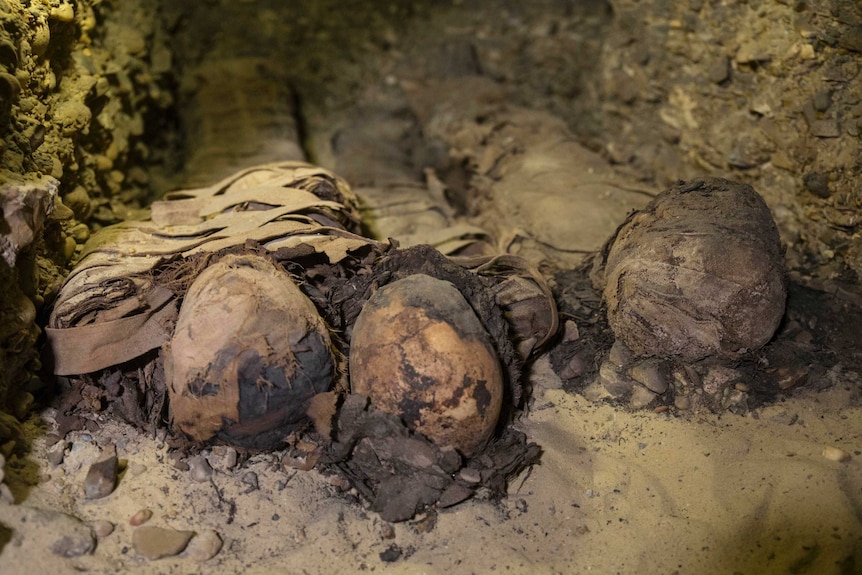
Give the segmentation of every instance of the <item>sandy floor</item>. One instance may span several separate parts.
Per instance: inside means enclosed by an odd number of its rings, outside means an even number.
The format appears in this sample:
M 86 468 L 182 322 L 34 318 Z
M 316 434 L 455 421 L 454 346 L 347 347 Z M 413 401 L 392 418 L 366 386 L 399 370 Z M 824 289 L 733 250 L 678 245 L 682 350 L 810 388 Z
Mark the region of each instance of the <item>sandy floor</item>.
M 317 473 L 284 469 L 277 454 L 255 458 L 234 469 L 219 470 L 219 454 L 209 456 L 216 470 L 211 482 L 199 483 L 174 468 L 162 443 L 116 423 L 108 423 L 96 438 L 78 432 L 64 463 L 53 468 L 38 448 L 34 457 L 44 481 L 30 491 L 25 506 L 62 509 L 87 521 L 108 520 L 117 528 L 100 542 L 94 555 L 68 559 L 45 553 L 49 535 L 23 529 L 3 550 L 1 573 L 21 573 L 39 564 L 40 572 L 233 573 L 322 573 L 368 571 L 420 573 L 858 573 L 862 544 L 862 409 L 849 381 L 826 392 L 805 394 L 743 417 L 706 415 L 685 420 L 651 412 L 631 413 L 555 389 L 540 390 L 522 429 L 545 450 L 540 464 L 511 483 L 510 496 L 501 503 L 472 502 L 403 524 L 388 525 Z M 131 552 L 131 515 L 144 507 L 155 512 L 149 524 L 187 530 L 216 529 L 225 544 L 220 554 L 203 564 L 182 556 L 149 562 Z M 113 441 L 127 465 L 116 491 L 105 499 L 85 502 L 80 491 L 87 464 L 99 456 L 97 445 Z M 852 453 L 850 461 L 838 462 L 823 456 L 826 447 L 837 447 Z M 15 524 L 15 507 L 2 506 L 0 520 Z M 255 472 L 259 489 L 252 489 L 247 473 Z

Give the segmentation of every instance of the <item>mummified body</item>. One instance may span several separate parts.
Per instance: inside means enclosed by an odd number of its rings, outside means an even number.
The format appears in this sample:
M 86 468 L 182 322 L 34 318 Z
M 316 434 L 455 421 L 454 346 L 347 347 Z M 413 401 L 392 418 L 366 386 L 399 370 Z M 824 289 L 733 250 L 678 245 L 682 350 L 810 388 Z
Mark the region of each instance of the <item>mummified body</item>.
M 248 448 L 263 449 L 277 447 L 290 429 L 301 426 L 305 418 L 305 408 L 313 395 L 329 390 L 333 382 L 334 366 L 333 350 L 327 327 L 314 306 L 281 269 L 259 255 L 227 257 L 207 268 L 197 277 L 186 294 L 172 338 L 165 348 L 165 373 L 174 425 L 189 437 L 202 442 L 215 437 L 223 441 Z
M 94 235 L 83 260 L 61 290 L 48 331 L 57 374 L 72 375 L 74 380 L 103 390 L 107 404 L 135 423 L 153 425 L 166 418 L 161 408 L 168 399 L 168 415 L 178 436 L 199 445 L 217 440 L 251 450 L 279 448 L 291 433 L 309 427 L 306 409 L 312 397 L 335 387 L 348 392 L 344 357 L 351 351 L 346 335 L 353 331 L 358 375 L 352 391 L 370 395 L 375 406 L 389 412 L 435 442 L 474 456 L 495 431 L 504 395 L 517 401 L 520 395 L 503 386 L 518 386 L 518 351 L 527 355 L 556 329 L 555 308 L 543 280 L 511 257 L 463 258 L 456 263 L 428 246 L 405 252 L 353 233 L 359 226 L 354 198 L 346 184 L 331 173 L 304 164 L 286 163 L 246 170 L 211 187 L 177 192 L 153 206 L 153 221 L 123 223 Z M 400 320 L 381 332 L 378 323 L 356 320 L 365 305 L 369 316 L 396 312 L 384 309 L 402 300 L 386 296 L 399 293 L 416 313 L 426 318 L 425 335 L 450 328 L 444 345 L 411 345 Z M 402 403 L 386 400 L 398 392 L 419 395 L 411 386 L 435 397 L 451 392 L 451 402 L 427 402 L 419 419 Z M 377 362 L 373 350 L 381 344 L 398 353 Z M 111 397 L 108 382 L 120 378 L 121 390 Z M 447 286 L 428 297 L 425 283 Z M 456 374 L 464 389 L 449 389 Z M 368 384 L 370 369 L 377 375 L 373 390 Z M 456 402 L 465 393 L 479 400 Z M 447 370 L 415 367 L 446 365 Z M 514 323 L 503 320 L 504 309 Z

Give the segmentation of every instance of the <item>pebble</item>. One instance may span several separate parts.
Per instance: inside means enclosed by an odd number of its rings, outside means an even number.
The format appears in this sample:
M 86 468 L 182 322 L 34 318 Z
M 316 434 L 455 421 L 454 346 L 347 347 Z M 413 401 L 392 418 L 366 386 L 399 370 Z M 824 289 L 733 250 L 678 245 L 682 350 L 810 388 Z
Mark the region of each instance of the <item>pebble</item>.
M 562 342 L 570 342 L 577 341 L 580 337 L 579 330 L 576 323 L 572 320 L 566 320 L 564 324 L 563 335 Z
M 67 448 L 69 444 L 63 440 L 57 443 L 47 452 L 46 457 L 49 463 L 54 467 L 59 466 L 63 461 L 65 457 Z
M 651 391 L 657 394 L 662 394 L 667 390 L 668 384 L 666 379 L 661 372 L 658 364 L 654 361 L 645 361 L 636 365 L 630 369 L 629 374 L 631 378 L 647 387 Z
M 687 396 L 677 395 L 674 399 L 674 404 L 677 409 L 685 411 L 691 409 L 691 399 Z
M 825 174 L 814 172 L 808 172 L 803 177 L 803 185 L 808 191 L 817 196 L 823 198 L 828 198 L 832 193 L 829 187 L 829 177 Z
M 848 461 L 851 457 L 850 453 L 842 449 L 832 446 L 828 446 L 823 449 L 822 454 L 823 457 L 831 461 L 842 462 Z
M 50 14 L 50 18 L 64 22 L 72 22 L 75 18 L 75 14 L 73 5 L 68 3 L 61 3 L 60 5 L 51 9 Z
M 18 519 L 21 523 L 26 522 L 39 531 L 50 542 L 49 547 L 50 552 L 61 557 L 72 558 L 92 553 L 95 547 L 95 539 L 91 528 L 76 517 L 59 511 L 36 509 L 27 509 L 19 508 L 20 514 Z
M 130 462 L 128 466 L 128 471 L 131 476 L 138 476 L 144 473 L 147 469 L 146 465 L 135 462 Z
M 730 63 L 727 57 L 721 57 L 708 65 L 706 71 L 708 79 L 715 84 L 720 84 L 729 78 L 730 74 Z
M 44 19 L 39 19 L 35 24 L 30 41 L 31 47 L 33 54 L 40 56 L 45 53 L 50 42 L 50 29 Z
M 115 530 L 115 526 L 112 522 L 105 520 L 97 520 L 90 523 L 90 526 L 94 534 L 97 538 L 102 539 L 110 535 Z
M 611 348 L 608 358 L 610 362 L 619 367 L 621 367 L 632 361 L 633 357 L 633 352 L 624 344 L 620 340 L 616 340 Z
M 840 137 L 841 133 L 837 118 L 833 117 L 833 118 L 818 120 L 813 120 L 809 122 L 809 128 L 812 135 L 822 138 L 835 138 Z
M 441 508 L 447 508 L 460 503 L 470 497 L 474 493 L 471 489 L 458 483 L 454 483 L 445 489 L 437 503 L 437 506 Z
M 804 43 L 799 46 L 799 50 L 798 55 L 800 59 L 805 60 L 811 60 L 816 58 L 816 53 L 813 45 L 809 43 Z
M 778 405 L 765 406 L 760 411 L 760 417 L 774 423 L 784 425 L 793 425 L 798 419 L 798 414 L 790 412 Z
M 617 367 L 609 360 L 602 363 L 599 373 L 599 380 L 606 391 L 616 398 L 620 398 L 628 396 L 631 392 L 635 384 L 629 377 L 624 374 L 619 372 Z
M 479 470 L 467 467 L 460 469 L 458 474 L 459 478 L 464 482 L 473 484 L 481 482 L 481 475 Z
M 213 446 L 209 461 L 212 466 L 222 471 L 230 471 L 236 467 L 238 460 L 238 455 L 236 449 L 228 446 Z
M 832 104 L 832 94 L 830 90 L 826 89 L 818 92 L 814 97 L 812 101 L 814 109 L 819 112 L 825 112 L 829 109 Z
M 84 221 L 92 214 L 92 207 L 90 197 L 85 187 L 78 186 L 63 198 L 63 203 L 67 205 L 74 213 L 77 220 Z
M 78 223 L 72 227 L 69 231 L 70 236 L 79 244 L 83 244 L 89 239 L 90 235 L 90 229 L 86 224 L 82 223 Z
M 180 451 L 176 451 L 169 454 L 169 456 L 173 463 L 174 468 L 180 471 L 189 471 L 190 467 L 187 461 L 183 459 L 183 455 Z
M 77 243 L 73 237 L 67 236 L 64 241 L 63 248 L 63 253 L 64 257 L 67 261 L 71 259 L 74 255 L 77 247 Z
M 207 482 L 212 478 L 213 471 L 206 459 L 201 454 L 188 459 L 189 473 L 192 480 L 199 483 Z
M 249 471 L 242 475 L 241 481 L 245 484 L 249 486 L 249 491 L 253 491 L 259 489 L 259 483 L 258 476 L 254 471 Z
M 223 542 L 218 533 L 213 530 L 203 530 L 192 538 L 185 550 L 184 556 L 196 561 L 201 562 L 207 561 L 217 555 L 223 546 Z
M 191 531 L 180 531 L 172 529 L 150 526 L 142 526 L 135 530 L 132 537 L 132 546 L 137 554 L 151 560 L 178 555 L 186 548 L 195 533 Z
M 633 388 L 631 396 L 629 400 L 629 405 L 635 409 L 646 407 L 652 403 L 659 396 L 645 387 L 636 384 Z
M 84 494 L 86 499 L 98 499 L 106 496 L 113 492 L 116 484 L 118 469 L 118 458 L 114 455 L 90 465 L 89 469 L 83 485 Z
M 151 519 L 153 515 L 152 510 L 145 508 L 138 511 L 131 517 L 129 521 L 130 525 L 135 526 L 139 526 L 145 523 Z
M 50 549 L 53 554 L 67 558 L 76 557 L 92 553 L 95 545 L 93 538 L 92 531 L 89 535 L 81 536 L 67 535 L 62 537 L 53 543 Z
M 841 47 L 858 53 L 862 51 L 862 24 L 846 26 L 838 38 L 838 43 Z

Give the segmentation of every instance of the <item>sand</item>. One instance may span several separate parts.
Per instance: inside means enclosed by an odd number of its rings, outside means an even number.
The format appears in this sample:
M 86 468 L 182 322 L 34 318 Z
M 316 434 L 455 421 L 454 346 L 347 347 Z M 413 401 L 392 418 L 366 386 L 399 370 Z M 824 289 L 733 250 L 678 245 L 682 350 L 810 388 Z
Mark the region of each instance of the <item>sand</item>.
M 43 481 L 31 489 L 24 507 L 64 509 L 86 521 L 108 520 L 116 524 L 114 532 L 100 541 L 94 554 L 68 559 L 49 554 L 45 537 L 15 523 L 15 506 L 0 506 L 0 521 L 17 529 L 3 551 L 0 573 L 47 572 L 136 573 L 331 573 L 336 572 L 435 573 L 859 573 L 862 545 L 862 417 L 857 382 L 845 381 L 824 392 L 806 391 L 779 404 L 753 411 L 748 416 L 704 414 L 688 417 L 646 411 L 631 412 L 558 389 L 538 387 L 531 410 L 518 426 L 543 447 L 542 462 L 511 483 L 509 496 L 500 503 L 474 501 L 402 524 L 388 525 L 317 472 L 283 468 L 276 455 L 259 456 L 234 469 L 218 470 L 219 456 L 210 457 L 217 468 L 210 482 L 198 483 L 174 468 L 163 443 L 111 421 L 88 442 L 79 431 L 63 464 L 53 468 L 40 448 L 33 453 Z M 131 516 L 143 507 L 154 511 L 148 525 L 198 531 L 214 529 L 225 543 L 219 554 L 203 563 L 181 556 L 148 561 L 131 551 Z M 101 500 L 85 501 L 80 490 L 88 461 L 98 456 L 95 443 L 113 440 L 127 465 L 115 492 Z M 822 454 L 827 447 L 837 447 L 852 455 L 848 461 L 832 461 Z M 247 472 L 257 473 L 259 489 L 250 489 Z

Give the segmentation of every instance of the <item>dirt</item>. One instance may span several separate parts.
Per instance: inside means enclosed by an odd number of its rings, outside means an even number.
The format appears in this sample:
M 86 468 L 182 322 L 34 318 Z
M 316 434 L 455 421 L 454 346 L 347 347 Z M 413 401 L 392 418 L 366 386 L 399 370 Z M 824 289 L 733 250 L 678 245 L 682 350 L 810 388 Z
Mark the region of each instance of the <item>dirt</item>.
M 89 555 L 65 559 L 0 506 L 0 571 L 181 572 L 267 572 L 284 567 L 311 572 L 364 569 L 397 572 L 634 572 L 855 573 L 862 562 L 860 340 L 862 236 L 860 232 L 862 7 L 853 0 L 746 2 L 637 0 L 347 3 L 324 0 L 287 6 L 274 0 L 216 1 L 206 3 L 0 0 L 0 234 L 13 261 L 0 262 L 0 405 L 5 502 L 67 511 L 86 521 L 109 519 L 118 525 Z M 534 262 L 552 281 L 564 326 L 550 353 L 528 362 L 527 408 L 515 427 L 543 452 L 539 464 L 513 478 L 503 501 L 475 500 L 395 525 L 385 521 L 340 477 L 309 470 L 302 444 L 228 465 L 222 450 L 204 452 L 217 470 L 208 484 L 192 481 L 151 420 L 147 434 L 103 414 L 98 389 L 68 388 L 45 371 L 38 349 L 52 301 L 90 234 L 110 224 L 147 217 L 147 206 L 170 190 L 195 182 L 210 183 L 252 157 L 267 160 L 266 153 L 303 156 L 346 177 L 357 190 L 435 189 L 447 206 L 441 220 L 481 226 Z M 775 340 L 740 365 L 745 409 L 682 409 L 667 395 L 643 411 L 589 390 L 613 342 L 597 295 L 586 276 L 589 253 L 611 235 L 598 225 L 582 237 L 573 235 L 578 215 L 562 184 L 545 210 L 525 192 L 529 178 L 506 189 L 504 174 L 537 149 L 546 158 L 555 151 L 601 170 L 593 181 L 626 191 L 617 207 L 624 214 L 680 179 L 717 175 L 749 184 L 763 196 L 779 228 L 789 275 L 788 310 Z M 150 562 L 129 552 L 133 529 L 126 520 L 142 507 L 151 507 L 158 526 L 217 531 L 226 544 L 215 558 L 195 567 L 183 556 Z M 194 121 L 199 102 L 227 102 L 250 87 L 261 101 L 276 82 L 280 101 L 273 125 L 251 119 L 230 145 L 203 146 L 207 124 Z M 88 466 L 114 445 L 125 467 L 114 494 L 88 503 L 79 490 Z M 207 63 L 232 58 L 267 62 L 256 76 L 214 73 Z M 93 403 L 89 417 L 64 421 L 63 406 L 72 401 Z M 15 203 L 29 189 L 33 213 Z M 213 93 L 200 100 L 202 81 L 213 84 Z

